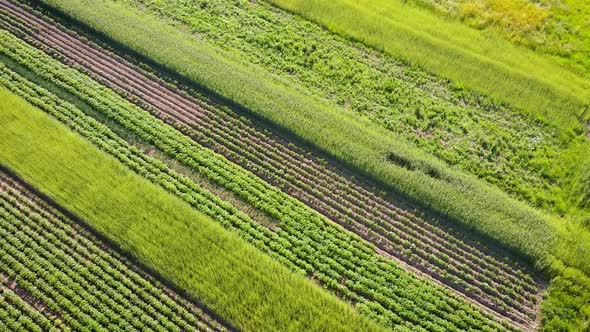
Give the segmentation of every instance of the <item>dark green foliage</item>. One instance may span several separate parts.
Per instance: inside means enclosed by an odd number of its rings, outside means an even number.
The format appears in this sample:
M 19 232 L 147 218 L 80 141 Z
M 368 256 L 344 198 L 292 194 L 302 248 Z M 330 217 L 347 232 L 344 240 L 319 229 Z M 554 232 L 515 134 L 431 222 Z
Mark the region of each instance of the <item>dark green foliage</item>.
M 588 331 L 590 328 L 590 279 L 586 276 L 578 271 L 573 269 L 566 268 L 556 277 L 552 280 L 545 300 L 542 306 L 543 331 L 553 332 L 580 331 Z

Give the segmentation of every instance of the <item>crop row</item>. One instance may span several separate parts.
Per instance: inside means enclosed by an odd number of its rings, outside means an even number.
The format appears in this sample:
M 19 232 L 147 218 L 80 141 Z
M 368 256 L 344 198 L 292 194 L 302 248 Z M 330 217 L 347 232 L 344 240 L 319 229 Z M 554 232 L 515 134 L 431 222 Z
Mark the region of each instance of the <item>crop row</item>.
M 65 216 L 34 195 L 9 175 L 2 173 L 0 177 L 0 232 L 2 252 L 0 259 L 2 266 L 1 271 L 11 279 L 17 280 L 18 286 L 62 319 L 66 325 L 76 330 L 91 328 L 99 330 L 128 329 L 171 331 L 223 330 L 225 329 L 197 308 L 157 285 L 132 269 L 129 264 L 116 255 L 101 249 L 103 245 Z
M 534 307 L 538 290 L 534 280 L 512 261 L 501 262 L 484 247 L 472 245 L 433 220 L 426 220 L 396 206 L 389 201 L 373 193 L 370 188 L 318 162 L 317 158 L 303 153 L 289 144 L 258 129 L 226 109 L 215 109 L 178 91 L 171 90 L 147 77 L 131 64 L 83 43 L 66 33 L 18 8 L 8 5 L 14 12 L 14 19 L 23 21 L 30 30 L 19 28 L 20 32 L 34 37 L 33 42 L 81 69 L 138 104 L 163 118 L 169 117 L 182 124 L 181 129 L 201 144 L 214 150 L 323 214 L 376 245 L 382 250 L 432 276 L 458 291 L 517 321 L 524 322 L 535 317 Z M 13 22 L 12 27 L 19 26 L 17 22 Z
M 198 171 L 205 178 L 224 187 L 255 207 L 276 218 L 280 223 L 276 231 L 262 227 L 240 213 L 231 214 L 226 203 L 218 204 L 216 200 L 201 201 L 202 189 L 186 179 L 171 175 L 171 171 L 163 172 L 161 162 L 141 162 L 150 158 L 129 158 L 124 154 L 137 155 L 137 150 L 105 144 L 101 146 L 137 172 L 162 186 L 219 221 L 227 227 L 230 223 L 242 236 L 262 250 L 284 257 L 281 261 L 296 266 L 342 297 L 356 303 L 360 310 L 372 316 L 377 316 L 387 324 L 412 326 L 438 330 L 453 330 L 471 327 L 479 329 L 495 329 L 499 326 L 488 316 L 454 296 L 447 290 L 408 273 L 389 260 L 375 254 L 374 249 L 356 237 L 334 225 L 305 206 L 207 149 L 203 148 L 175 130 L 78 72 L 68 68 L 18 40 L 8 33 L 3 33 L 2 52 L 51 82 L 83 100 L 95 109 L 166 153 Z M 27 98 L 34 104 L 51 113 L 64 115 L 71 107 L 50 111 L 60 100 L 46 96 L 30 98 L 39 94 L 40 88 L 32 88 L 12 75 L 4 79 L 2 83 Z M 94 122 L 79 114 L 65 121 L 75 131 Z M 110 131 L 103 126 L 85 134 L 95 142 Z M 110 139 L 110 144 L 116 144 L 116 140 Z M 9 73 L 6 67 L 3 74 Z
M 44 331 L 51 332 L 66 330 L 59 320 L 46 315 L 46 312 L 39 312 L 28 303 L 20 296 L 9 287 L 9 282 L 11 285 L 15 283 L 0 275 L 0 330 L 19 332 L 23 331 L 40 332 Z

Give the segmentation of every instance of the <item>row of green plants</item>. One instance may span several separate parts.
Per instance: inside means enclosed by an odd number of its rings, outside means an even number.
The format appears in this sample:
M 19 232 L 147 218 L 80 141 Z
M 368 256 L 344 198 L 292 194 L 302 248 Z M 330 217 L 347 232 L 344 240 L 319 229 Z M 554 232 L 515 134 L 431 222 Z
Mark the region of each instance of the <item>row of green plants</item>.
M 584 156 L 570 157 L 567 151 L 580 151 L 578 144 L 582 137 L 517 112 L 482 95 L 476 95 L 459 86 L 433 76 L 416 66 L 412 66 L 358 43 L 336 35 L 295 15 L 288 14 L 263 1 L 255 3 L 248 1 L 220 1 L 204 6 L 196 6 L 191 2 L 162 2 L 139 0 L 122 0 L 126 5 L 146 7 L 151 13 L 182 26 L 208 42 L 234 55 L 304 87 L 315 95 L 363 116 L 423 150 L 488 182 L 517 197 L 535 205 L 562 213 L 571 209 L 573 191 L 565 181 L 578 171 L 575 167 Z M 566 156 L 571 160 L 564 166 L 563 160 Z
M 207 316 L 201 317 L 177 302 L 152 283 L 144 279 L 121 261 L 101 249 L 96 239 L 89 238 L 74 227 L 72 221 L 30 201 L 31 192 L 23 192 L 21 188 L 14 188 L 15 184 L 3 174 L 1 199 L 2 235 L 4 250 L 2 272 L 18 282 L 21 287 L 55 314 L 63 318 L 65 323 L 73 329 L 95 328 L 99 330 L 134 328 L 167 331 L 182 331 L 210 329 Z M 219 325 L 214 323 L 210 326 L 220 329 Z
M 393 212 L 395 222 L 383 213 L 392 213 L 387 209 L 379 215 L 370 213 L 375 210 L 365 204 L 362 189 L 347 179 L 341 177 L 314 161 L 310 155 L 303 156 L 304 151 L 291 150 L 279 144 L 226 110 L 216 109 L 205 110 L 182 99 L 168 99 L 169 95 L 149 89 L 142 89 L 141 84 L 135 84 L 133 80 L 143 80 L 135 75 L 126 80 L 134 89 L 125 91 L 128 98 L 149 101 L 156 97 L 158 105 L 183 105 L 169 109 L 167 115 L 184 119 L 186 126 L 193 126 L 190 135 L 205 144 L 237 163 L 288 192 L 293 192 L 286 180 L 292 180 L 299 189 L 311 193 L 305 197 L 296 196 L 317 210 L 325 210 L 326 205 L 314 206 L 314 201 L 321 200 L 331 205 L 327 214 L 334 220 L 343 222 L 344 228 L 358 222 L 362 225 L 350 227 L 358 234 L 366 233 L 368 229 L 373 241 L 377 241 L 381 248 L 427 273 L 431 273 L 453 287 L 494 306 L 516 319 L 523 319 L 510 312 L 514 308 L 534 318 L 534 312 L 528 310 L 534 305 L 537 290 L 531 277 L 520 270 L 513 270 L 509 262 L 501 263 L 469 246 L 465 246 L 461 241 L 406 211 L 399 211 L 408 217 Z M 108 80 L 118 80 L 111 73 L 129 73 L 133 69 L 113 67 L 116 63 L 97 60 L 101 55 L 97 54 L 90 58 L 95 50 L 81 47 L 75 48 L 76 41 L 66 35 L 60 37 L 60 30 L 47 30 L 51 42 L 70 44 L 66 46 L 61 45 L 58 56 L 73 59 L 79 56 L 87 59 L 77 64 L 96 70 L 88 73 L 115 88 L 125 89 L 125 84 L 119 80 L 108 84 Z M 338 187 L 345 189 L 350 199 L 344 208 L 341 202 L 332 203 L 331 199 L 338 200 L 333 194 L 339 191 Z M 401 236 L 396 235 L 401 228 L 390 228 L 390 222 L 402 223 Z M 199 110 L 198 116 L 185 112 L 182 107 Z M 38 26 L 38 22 L 30 21 L 25 22 L 28 27 Z M 53 51 L 48 44 L 42 44 L 48 51 Z M 436 232 L 443 233 L 443 238 L 435 237 Z M 45 33 L 34 35 L 39 40 Z M 427 228 L 425 236 L 417 233 L 425 231 L 423 227 Z M 423 226 L 412 229 L 418 222 Z M 373 220 L 385 217 L 376 224 Z M 157 109 L 152 112 L 164 116 Z M 491 301 L 485 297 L 491 294 Z M 458 242 L 464 249 L 457 247 Z
M 165 126 L 159 121 L 113 95 L 112 91 L 106 89 L 48 58 L 44 60 L 41 52 L 35 51 L 32 58 L 21 52 L 18 57 L 24 64 L 33 62 L 49 71 L 37 70 L 40 75 L 46 74 L 59 85 L 58 78 L 73 75 L 69 81 L 74 87 L 69 91 L 83 98 L 85 93 L 95 97 L 84 100 L 104 114 L 118 119 L 121 125 L 135 128 L 134 132 L 153 142 L 156 147 L 177 157 L 182 153 L 186 156 L 182 161 L 201 171 L 204 176 L 225 186 L 258 208 L 281 221 L 276 233 L 251 221 L 240 219 L 216 208 L 215 201 L 204 204 L 195 198 L 200 189 L 194 184 L 188 186 L 181 181 L 156 173 L 151 179 L 206 213 L 215 215 L 216 220 L 224 218 L 234 221 L 241 230 L 242 236 L 265 251 L 265 244 L 277 253 L 286 252 L 286 258 L 295 264 L 304 261 L 298 268 L 318 280 L 328 288 L 345 298 L 357 302 L 357 307 L 370 316 L 374 316 L 388 325 L 419 324 L 432 327 L 439 323 L 447 329 L 467 324 L 474 326 L 497 326 L 489 318 L 485 318 L 478 310 L 453 296 L 450 292 L 409 274 L 393 263 L 376 255 L 373 248 L 309 210 L 303 205 L 261 182 L 248 185 L 254 177 L 237 173 L 237 168 L 197 145 L 191 144 L 187 138 Z M 150 170 L 149 163 L 138 170 L 132 163 L 125 163 L 140 174 L 149 178 Z M 37 102 L 38 106 L 49 105 L 50 98 L 43 98 L 43 102 Z M 4 80 L 3 85 L 19 81 L 12 78 Z M 419 298 L 423 306 L 419 309 L 414 306 Z M 156 136 L 167 135 L 156 140 L 147 134 Z M 93 134 L 109 131 L 104 127 Z M 206 169 L 198 163 L 209 162 Z M 38 59 L 50 66 L 45 66 L 33 59 Z M 102 97 L 100 93 L 108 93 L 109 98 Z M 451 318 L 456 314 L 463 318 L 457 319 Z M 225 175 L 218 169 L 225 167 Z M 429 303 L 437 303 L 436 307 L 430 307 Z M 58 67 L 57 71 L 52 70 L 51 66 Z M 413 310 L 408 310 L 406 306 L 411 306 Z M 122 151 L 119 146 L 115 151 Z
M 12 290 L 8 288 L 7 284 L 9 280 L 0 275 L 0 290 L 0 329 L 8 331 L 21 332 L 54 332 L 67 330 L 57 319 L 49 317 L 38 311 L 29 304 Z

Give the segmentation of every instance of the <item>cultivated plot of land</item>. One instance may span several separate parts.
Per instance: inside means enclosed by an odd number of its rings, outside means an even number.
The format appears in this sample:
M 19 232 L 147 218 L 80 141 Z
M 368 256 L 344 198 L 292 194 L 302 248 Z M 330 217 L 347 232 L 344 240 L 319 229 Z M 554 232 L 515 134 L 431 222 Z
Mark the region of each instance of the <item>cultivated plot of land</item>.
M 172 123 L 197 142 L 219 153 L 294 197 L 378 247 L 386 257 L 392 256 L 499 314 L 525 326 L 536 319 L 538 284 L 527 272 L 514 263 L 500 258 L 484 246 L 467 239 L 458 232 L 428 217 L 421 217 L 414 212 L 397 206 L 386 197 L 382 197 L 366 184 L 344 174 L 333 166 L 320 162 L 318 158 L 268 132 L 258 128 L 229 110 L 209 105 L 176 89 L 167 87 L 152 76 L 135 66 L 94 44 L 85 43 L 59 28 L 8 2 L 2 2 L 6 15 L 13 23 L 6 27 L 36 46 L 83 71 L 133 102 Z M 386 307 L 391 306 L 387 301 L 361 294 L 349 285 L 347 288 L 337 287 L 344 296 L 352 291 L 352 296 L 374 301 Z M 25 54 L 17 51 L 11 56 L 35 72 L 35 60 L 27 63 Z M 334 272 L 332 267 L 319 279 L 328 285 L 339 279 L 332 276 Z M 270 229 L 271 234 L 280 234 L 284 226 L 279 224 L 277 229 Z M 307 266 L 307 274 L 319 268 Z M 4 54 L 10 57 L 10 51 L 5 50 Z M 81 98 L 94 98 L 93 94 Z M 12 76 L 9 81 L 17 81 Z
M 521 107 L 526 99 L 499 99 L 440 78 L 399 58 L 389 49 L 371 49 L 372 41 L 356 42 L 353 28 L 333 31 L 270 3 L 305 12 L 310 7 L 288 0 L 257 2 L 219 0 L 215 2 L 155 2 L 139 0 L 98 0 L 90 8 L 80 0 L 0 1 L 0 97 L 0 170 L 0 330 L 136 329 L 143 330 L 310 330 L 490 331 L 575 330 L 588 326 L 585 303 L 590 295 L 589 233 L 585 228 L 584 152 L 590 149 L 571 112 L 557 118 Z M 477 32 L 468 33 L 447 51 L 476 50 Z M 510 71 L 497 92 L 530 76 Z M 364 25 L 375 4 L 347 8 L 362 14 Z M 550 107 L 579 107 L 578 99 L 567 105 L 558 99 Z M 319 21 L 329 18 L 335 3 L 327 6 Z M 508 62 L 520 62 L 519 58 L 490 53 Z M 553 89 L 544 77 L 534 88 Z M 416 26 L 411 37 L 427 40 Z M 477 67 L 488 60 L 481 58 L 468 64 Z M 567 88 L 550 92 L 565 98 Z M 588 82 L 574 80 L 575 88 Z M 571 223 L 562 217 L 571 212 Z
M 4 300 L 0 312 L 6 319 L 1 319 L 8 329 L 15 331 L 81 330 L 88 329 L 127 329 L 173 331 L 227 331 L 225 327 L 193 304 L 158 282 L 143 270 L 109 248 L 108 244 L 96 238 L 81 224 L 30 190 L 22 182 L 0 169 L 0 235 L 1 239 L 0 270 L 1 296 Z
M 241 330 L 270 331 L 285 330 L 296 326 L 303 330 L 322 331 L 381 330 L 374 322 L 370 322 L 351 307 L 276 262 L 182 201 L 133 172 L 111 156 L 101 151 L 91 143 L 45 113 L 1 87 L 0 122 L 4 125 L 0 135 L 0 151 L 6 164 L 12 169 L 18 169 L 22 177 L 81 218 L 124 251 L 140 262 L 189 294 Z M 27 146 L 22 144 L 23 127 L 26 131 Z M 124 159 L 126 155 L 119 153 L 117 157 Z
M 504 88 L 521 102 L 527 92 L 538 91 L 530 99 L 540 104 L 526 103 L 534 117 L 523 114 L 522 109 L 499 98 L 493 99 L 487 94 L 478 94 L 465 88 L 465 83 L 444 80 L 417 66 L 340 36 L 265 2 L 235 1 L 222 1 L 200 6 L 191 2 L 179 3 L 136 0 L 117 0 L 141 8 L 146 15 L 154 15 L 193 34 L 196 39 L 204 40 L 245 61 L 254 63 L 286 80 L 296 82 L 314 94 L 332 102 L 342 110 L 351 110 L 441 159 L 495 185 L 518 198 L 547 209 L 563 212 L 576 206 L 579 193 L 570 186 L 570 179 L 590 147 L 580 146 L 580 139 L 564 128 L 540 120 L 549 108 L 540 99 L 547 98 L 554 102 L 559 98 L 548 97 L 554 90 L 544 86 L 534 90 L 533 86 L 546 77 L 537 72 L 542 68 L 557 74 L 559 67 L 540 63 L 519 69 L 518 74 L 536 75 L 516 87 L 509 73 L 501 72 L 532 61 L 525 54 L 511 55 L 509 50 L 485 40 L 475 43 L 471 39 L 463 40 L 466 28 L 447 31 L 444 26 L 429 27 L 430 21 L 406 6 L 385 0 L 376 5 L 372 0 L 349 6 L 352 2 L 340 1 L 331 3 L 296 1 L 271 1 L 313 18 L 339 31 L 347 32 L 346 28 L 365 29 L 360 32 L 379 31 L 376 45 L 403 43 L 398 48 L 452 71 L 500 89 L 500 83 L 508 85 Z M 571 126 L 581 130 L 580 121 L 590 114 L 581 114 L 588 97 L 580 97 L 579 105 L 569 108 L 565 105 L 572 100 L 562 96 L 555 117 L 571 118 Z M 420 48 L 420 35 L 447 42 L 446 47 Z M 365 9 L 383 15 L 354 24 L 345 24 L 365 13 Z M 451 48 L 458 52 L 478 54 L 472 67 L 462 56 L 444 53 Z M 561 87 L 575 81 L 556 74 L 551 83 Z M 412 22 L 412 28 L 425 27 L 416 36 L 404 34 Z M 390 20 L 401 26 L 398 30 L 390 28 Z M 409 16 L 399 23 L 400 17 L 396 16 L 387 21 L 389 15 Z M 578 89 L 586 93 L 590 88 L 590 84 Z M 489 67 L 481 63 L 488 61 L 494 64 Z M 440 31 L 442 37 L 428 30 Z M 341 8 L 347 15 L 339 15 Z M 487 72 L 476 72 L 485 67 Z M 362 24 L 375 24 L 372 28 Z M 436 68 L 428 68 L 436 74 Z M 568 94 L 575 89 L 567 88 Z M 556 84 L 558 78 L 565 80 Z

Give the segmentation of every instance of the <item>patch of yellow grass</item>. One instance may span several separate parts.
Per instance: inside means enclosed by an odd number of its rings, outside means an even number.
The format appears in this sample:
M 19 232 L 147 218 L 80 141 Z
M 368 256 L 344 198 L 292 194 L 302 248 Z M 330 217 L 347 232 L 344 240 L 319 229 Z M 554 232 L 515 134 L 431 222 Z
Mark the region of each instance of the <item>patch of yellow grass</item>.
M 530 34 L 534 34 L 542 30 L 543 26 L 551 14 L 549 7 L 544 7 L 526 0 L 467 0 L 458 7 L 460 17 L 469 21 L 469 23 L 481 28 L 490 27 L 499 30 L 508 36 L 512 41 L 519 42 L 524 42 Z

